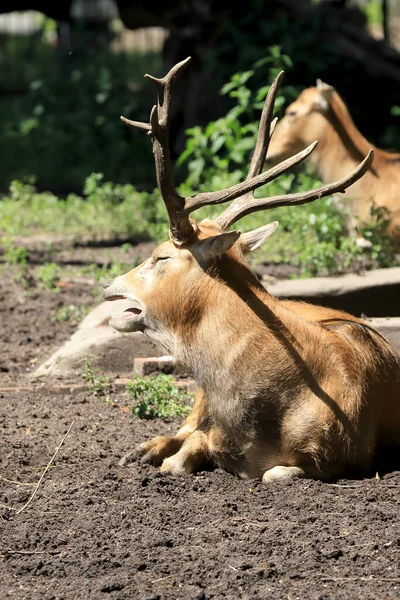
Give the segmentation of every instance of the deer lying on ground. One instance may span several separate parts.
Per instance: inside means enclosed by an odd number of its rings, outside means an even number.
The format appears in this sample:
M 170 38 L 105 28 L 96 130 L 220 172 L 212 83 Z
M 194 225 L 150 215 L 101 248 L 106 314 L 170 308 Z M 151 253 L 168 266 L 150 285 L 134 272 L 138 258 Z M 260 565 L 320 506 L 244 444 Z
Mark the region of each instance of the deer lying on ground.
M 371 147 L 374 148 L 374 159 L 371 169 L 361 178 L 348 188 L 349 204 L 345 203 L 350 212 L 347 222 L 348 232 L 355 237 L 357 223 L 371 222 L 371 207 L 373 202 L 377 207 L 386 207 L 390 212 L 390 224 L 389 231 L 397 244 L 400 244 L 400 213 L 400 154 L 388 152 L 373 146 L 363 136 L 357 128 L 345 104 L 333 87 L 318 80 L 317 86 L 305 89 L 294 102 L 287 107 L 285 115 L 278 124 L 270 145 L 266 165 L 273 165 L 308 146 L 315 138 L 319 140 L 318 146 L 309 157 L 309 161 L 315 168 L 323 183 L 330 183 L 342 177 L 356 166 Z
M 254 198 L 253 192 L 311 154 L 314 144 L 264 173 L 263 167 L 273 125 L 271 115 L 281 75 L 276 79 L 267 96 L 261 119 L 257 142 L 246 181 L 225 190 L 182 198 L 174 187 L 168 140 L 173 83 L 190 58 L 176 65 L 162 80 L 146 75 L 158 89 L 157 105 L 153 107 L 149 124 L 122 119 L 128 125 L 148 133 L 152 138 L 157 180 L 170 220 L 170 239 L 156 248 L 150 258 L 129 273 L 117 277 L 105 287 L 103 294 L 106 300 L 130 299 L 133 307 L 111 318 L 110 324 L 121 333 L 144 332 L 164 349 L 190 368 L 199 387 L 193 410 L 175 437 L 159 437 L 141 444 L 137 452 L 146 461 L 161 465 L 162 471 L 174 474 L 190 473 L 210 462 L 245 478 L 261 478 L 265 481 L 296 476 L 324 479 L 370 469 L 378 448 L 400 442 L 400 358 L 384 338 L 361 320 L 343 312 L 292 301 L 280 301 L 267 292 L 247 265 L 245 255 L 259 247 L 276 229 L 277 221 L 243 234 L 228 228 L 246 214 L 271 207 L 303 204 L 348 188 L 367 171 L 372 161 L 372 151 L 352 173 L 336 183 L 306 192 L 266 198 Z M 190 215 L 196 208 L 229 201 L 230 205 L 214 220 L 195 221 Z

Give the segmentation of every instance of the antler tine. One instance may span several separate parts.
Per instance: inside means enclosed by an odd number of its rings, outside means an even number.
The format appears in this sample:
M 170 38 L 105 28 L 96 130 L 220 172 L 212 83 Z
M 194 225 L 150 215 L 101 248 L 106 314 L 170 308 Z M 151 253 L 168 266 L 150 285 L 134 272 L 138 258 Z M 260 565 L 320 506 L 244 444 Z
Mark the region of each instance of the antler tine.
M 320 198 L 328 196 L 339 192 L 344 193 L 348 188 L 365 174 L 372 164 L 375 152 L 371 149 L 368 154 L 355 170 L 351 172 L 348 176 L 336 182 L 306 192 L 263 198 L 252 198 L 250 202 L 237 204 L 235 206 L 231 205 L 226 211 L 215 220 L 222 229 L 226 229 L 241 218 L 258 210 L 267 209 L 290 205 L 291 206 L 305 204 Z
M 186 242 L 193 236 L 194 230 L 189 218 L 188 214 L 185 210 L 185 199 L 179 195 L 174 186 L 172 174 L 173 173 L 169 145 L 169 129 L 171 113 L 172 92 L 177 76 L 190 61 L 190 56 L 173 67 L 165 77 L 159 79 L 147 74 L 144 76 L 154 83 L 157 89 L 157 104 L 151 109 L 150 124 L 134 121 L 121 117 L 122 121 L 129 126 L 146 132 L 152 137 L 153 151 L 155 163 L 157 182 L 169 216 L 171 239 L 178 245 Z
M 158 111 L 158 123 L 161 128 L 169 128 L 170 114 L 170 110 L 172 98 L 172 90 L 177 76 L 187 65 L 190 61 L 192 57 L 189 57 L 173 66 L 165 77 L 161 78 L 156 78 L 148 74 L 144 76 L 156 85 L 158 92 L 158 103 L 157 107 Z
M 257 188 L 268 183 L 296 164 L 304 160 L 313 150 L 317 142 L 315 142 L 304 150 L 277 165 L 266 172 L 262 172 L 270 140 L 276 124 L 276 119 L 272 120 L 272 116 L 275 99 L 284 74 L 283 71 L 278 74 L 270 88 L 265 101 L 260 121 L 256 145 L 246 180 L 227 189 L 215 192 L 201 193 L 186 199 L 185 204 L 185 212 L 189 214 L 202 206 L 218 204 L 235 200 L 220 217 L 214 220 L 219 224 L 221 218 L 232 210 L 236 210 L 237 205 L 242 206 L 252 199 L 252 192 Z
M 120 119 L 128 126 L 132 128 L 135 128 L 146 132 L 151 133 L 151 128 L 150 124 L 130 120 L 120 115 Z
M 192 58 L 188 58 L 173 67 L 165 77 L 159 79 L 149 75 L 144 76 L 155 84 L 157 89 L 157 104 L 152 109 L 149 124 L 121 118 L 128 126 L 147 132 L 152 138 L 157 180 L 160 191 L 168 212 L 170 224 L 170 236 L 175 245 L 181 245 L 189 241 L 195 233 L 195 226 L 189 218 L 190 213 L 202 206 L 218 204 L 233 200 L 231 204 L 215 221 L 222 229 L 226 229 L 240 218 L 257 210 L 287 205 L 305 204 L 319 198 L 338 192 L 343 192 L 369 169 L 373 160 L 373 150 L 354 171 L 340 181 L 308 192 L 257 199 L 251 194 L 255 189 L 271 181 L 290 168 L 304 160 L 313 150 L 318 142 L 313 143 L 309 147 L 265 172 L 262 172 L 269 144 L 276 122 L 272 117 L 274 103 L 283 75 L 283 71 L 277 76 L 268 93 L 261 117 L 256 146 L 250 166 L 248 175 L 245 181 L 222 191 L 198 194 L 191 197 L 184 198 L 179 195 L 174 186 L 169 145 L 170 112 L 173 86 L 178 75 Z
M 222 214 L 240 206 L 247 202 L 248 194 L 257 188 L 271 181 L 293 166 L 305 160 L 314 149 L 318 142 L 314 142 L 304 150 L 289 158 L 268 170 L 246 180 L 229 188 L 220 191 L 200 193 L 192 197 L 186 198 L 186 203 L 185 210 L 188 214 L 201 207 L 207 205 L 212 205 L 224 203 L 233 200 L 238 199 L 237 203 L 232 203 Z M 222 215 L 215 220 L 218 223 Z
M 277 119 L 272 120 L 273 109 L 276 97 L 284 75 L 284 71 L 281 71 L 273 82 L 268 92 L 264 105 L 260 120 L 256 145 L 251 162 L 247 179 L 252 177 L 261 173 L 264 167 L 265 162 L 271 137 L 276 125 Z
M 285 73 L 281 71 L 272 83 L 267 95 L 260 120 L 255 151 L 254 151 L 246 181 L 258 175 L 262 172 L 265 162 L 271 138 L 275 129 L 278 118 L 272 119 L 273 109 L 278 91 Z M 239 207 L 246 205 L 253 200 L 252 189 L 238 198 L 216 219 L 217 224 L 224 223 L 231 213 L 235 213 Z M 280 165 L 285 168 L 276 175 L 272 174 L 270 181 L 292 166 L 298 163 L 292 163 L 288 164 L 285 162 Z M 311 147 L 306 149 L 311 151 L 315 148 L 316 143 Z M 303 158 L 301 156 L 299 163 Z

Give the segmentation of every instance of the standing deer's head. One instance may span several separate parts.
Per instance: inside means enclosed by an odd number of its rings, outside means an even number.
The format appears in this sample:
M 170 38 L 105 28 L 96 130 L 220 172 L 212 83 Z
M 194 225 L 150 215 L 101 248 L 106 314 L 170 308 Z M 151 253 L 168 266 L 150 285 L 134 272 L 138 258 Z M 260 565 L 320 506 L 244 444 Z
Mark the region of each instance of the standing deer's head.
M 334 88 L 318 79 L 316 87 L 306 88 L 287 108 L 284 116 L 278 124 L 270 145 L 268 156 L 266 160 L 266 165 L 274 165 L 300 151 L 317 139 L 323 139 L 327 123 L 326 117 L 329 113 L 331 100 L 335 92 Z
M 188 339 L 200 322 L 206 322 L 210 312 L 220 310 L 227 297 L 223 292 L 235 290 L 246 304 L 246 289 L 260 285 L 246 265 L 245 254 L 259 247 L 276 229 L 278 222 L 270 223 L 254 231 L 243 234 L 228 229 L 242 217 L 255 211 L 279 206 L 304 204 L 339 191 L 343 192 L 367 171 L 372 160 L 372 151 L 349 176 L 333 184 L 306 192 L 263 198 L 254 198 L 253 190 L 273 180 L 292 166 L 301 162 L 311 153 L 317 142 L 265 172 L 262 171 L 275 122 L 272 118 L 274 102 L 283 73 L 278 76 L 269 90 L 261 117 L 258 137 L 246 180 L 225 190 L 199 194 L 184 198 L 177 193 L 172 178 L 172 168 L 168 143 L 172 89 L 177 76 L 191 58 L 178 63 L 162 80 L 146 75 L 156 85 L 158 100 L 152 110 L 149 124 L 122 119 L 128 125 L 146 132 L 152 138 L 158 184 L 169 216 L 170 226 L 170 239 L 156 248 L 149 259 L 131 271 L 114 279 L 105 289 L 103 295 L 106 300 L 130 299 L 133 307 L 111 318 L 110 324 L 120 332 L 144 331 L 167 348 L 173 349 L 177 339 Z M 216 219 L 197 222 L 190 216 L 193 211 L 203 206 L 223 203 L 229 201 L 230 205 Z M 240 319 L 240 315 L 231 315 L 232 319 Z

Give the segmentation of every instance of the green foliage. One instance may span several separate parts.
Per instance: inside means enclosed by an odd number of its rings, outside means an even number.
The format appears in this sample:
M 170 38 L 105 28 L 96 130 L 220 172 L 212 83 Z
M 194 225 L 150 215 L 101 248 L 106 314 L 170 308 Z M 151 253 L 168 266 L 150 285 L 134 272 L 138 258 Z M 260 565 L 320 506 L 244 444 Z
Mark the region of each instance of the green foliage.
M 102 173 L 93 173 L 85 181 L 83 195 L 70 194 L 64 199 L 59 198 L 50 192 L 38 192 L 31 178 L 28 182 L 12 181 L 8 193 L 0 199 L 0 233 L 8 237 L 15 235 L 35 235 L 44 233 L 69 235 L 73 237 L 89 237 L 94 240 L 116 237 L 127 237 L 132 236 L 156 239 L 163 239 L 168 233 L 168 218 L 158 190 L 151 192 L 139 192 L 130 184 L 121 185 L 105 181 Z
M 57 286 L 58 281 L 60 280 L 61 270 L 60 266 L 55 263 L 50 262 L 44 264 L 38 269 L 37 276 L 39 280 L 46 288 L 52 291 L 59 291 L 59 288 Z
M 367 18 L 369 24 L 383 24 L 383 18 L 382 1 L 371 0 L 365 4 L 365 11 Z
M 158 190 L 151 192 L 139 192 L 133 185 L 108 182 L 102 173 L 93 173 L 84 181 L 82 197 L 72 193 L 62 200 L 49 192 L 37 192 L 33 177 L 23 181 L 12 180 L 8 193 L 0 201 L 0 234 L 10 240 L 13 235 L 58 234 L 94 239 L 137 237 L 163 241 L 168 235 L 167 214 Z M 255 143 L 261 110 L 265 97 L 275 75 L 283 68 L 291 69 L 291 59 L 276 46 L 271 46 L 266 57 L 253 63 L 253 68 L 233 74 L 228 82 L 222 87 L 221 94 L 229 104 L 226 115 L 202 127 L 193 127 L 187 133 L 186 147 L 178 161 L 178 168 L 186 171 L 187 177 L 178 190 L 184 196 L 204 191 L 220 190 L 245 179 Z M 363 251 L 345 234 L 344 214 L 337 209 L 330 197 L 302 206 L 289 208 L 285 207 L 249 215 L 240 221 L 240 230 L 245 231 L 261 226 L 268 220 L 277 220 L 281 223 L 279 233 L 271 238 L 263 248 L 250 258 L 254 261 L 284 262 L 300 266 L 301 276 L 339 274 L 349 269 L 384 267 L 396 264 L 394 252 L 387 232 L 387 214 L 374 210 L 375 222 L 367 227 L 360 224 L 360 234 L 371 240 L 372 248 Z M 255 192 L 259 197 L 304 191 L 320 185 L 310 167 L 304 167 L 279 178 Z M 112 262 L 110 256 L 110 264 L 103 267 L 91 265 L 87 271 L 96 281 L 119 274 L 136 265 Z M 284 105 L 297 95 L 297 89 L 283 84 L 276 102 L 276 114 L 280 115 Z M 221 212 L 221 206 L 203 208 L 195 213 L 196 218 L 215 217 Z M 54 288 L 57 273 L 48 266 L 39 278 Z M 23 261 L 23 250 L 10 249 L 10 260 Z
M 113 278 L 134 268 L 139 264 L 137 260 L 132 263 L 128 264 L 120 261 L 114 261 L 100 267 L 96 265 L 89 266 L 85 271 L 92 276 L 96 282 L 113 279 Z
M 174 384 L 171 376 L 162 374 L 154 377 L 142 377 L 136 376 L 131 382 L 127 383 L 126 388 L 127 397 L 136 401 L 132 407 L 132 413 L 143 419 L 153 419 L 157 418 L 164 419 L 187 415 L 190 409 L 188 403 L 191 398 L 187 393 L 181 390 Z
M 360 228 L 360 236 L 365 230 L 365 236 L 372 241 L 372 248 L 364 251 L 356 245 L 356 240 L 349 237 L 345 229 L 345 199 L 343 210 L 339 211 L 332 198 L 324 198 L 303 206 L 277 208 L 266 212 L 259 211 L 240 220 L 240 231 L 247 231 L 264 225 L 266 221 L 279 220 L 281 229 L 266 245 L 250 259 L 255 262 L 263 260 L 289 263 L 299 266 L 302 277 L 322 275 L 339 275 L 350 268 L 357 270 L 365 267 L 367 257 L 371 267 L 384 267 L 396 264 L 395 254 L 387 233 L 387 216 L 372 208 L 371 213 L 374 224 Z M 225 188 L 244 180 L 248 171 L 251 153 L 255 146 L 261 109 L 273 76 L 289 59 L 280 53 L 278 48 L 272 48 L 271 53 L 272 68 L 268 85 L 252 91 L 249 86 L 251 81 L 264 62 L 255 64 L 252 70 L 235 74 L 222 89 L 221 94 L 228 94 L 234 103 L 225 116 L 205 126 L 190 129 L 187 133 L 187 145 L 179 160 L 180 164 L 187 162 L 188 177 L 180 188 L 180 194 L 190 195 L 198 191 L 212 191 Z M 255 195 L 259 197 L 285 194 L 308 190 L 322 185 L 309 166 L 299 170 L 283 175 L 273 182 L 255 191 Z M 278 115 L 283 105 L 290 98 L 293 90 L 283 87 L 277 98 L 276 111 Z M 220 206 L 203 208 L 195 216 L 214 218 L 220 211 Z
M 89 311 L 91 307 L 87 305 L 81 305 L 79 306 L 72 304 L 68 305 L 59 307 L 53 316 L 52 320 L 58 323 L 69 322 L 73 324 L 78 324 L 82 319 Z
M 395 261 L 395 248 L 393 240 L 388 231 L 390 223 L 390 212 L 387 208 L 373 204 L 370 211 L 372 219 L 368 224 L 361 224 L 359 228 L 361 235 L 371 243 L 370 256 L 372 260 L 376 261 L 380 267 L 392 267 Z
M 153 177 L 154 170 L 149 141 L 146 136 L 129 132 L 119 119 L 121 114 L 147 122 L 152 99 L 142 73 L 157 71 L 161 63 L 159 53 L 117 52 L 110 49 L 108 42 L 94 47 L 84 35 L 74 38 L 74 53 L 65 54 L 51 46 L 43 39 L 3 38 L 0 53 L 0 76 L 5 89 L 0 100 L 0 143 L 2 150 L 0 165 L 0 186 L 4 189 L 14 179 L 22 179 L 34 173 L 41 187 L 60 190 L 81 189 L 85 178 L 92 171 L 104 172 L 106 178 L 118 182 L 134 181 L 141 182 Z
M 111 392 L 112 388 L 112 378 L 108 376 L 102 375 L 99 374 L 99 370 L 92 366 L 88 357 L 85 357 L 84 362 L 83 376 L 84 380 L 88 385 L 88 389 L 92 395 L 97 396 L 107 396 Z
M 28 253 L 27 249 L 23 246 L 15 246 L 11 238 L 7 238 L 2 241 L 5 247 L 4 256 L 4 261 L 8 264 L 13 265 L 17 265 L 26 266 L 28 258 Z
M 20 285 L 27 290 L 31 286 L 32 282 L 28 272 L 28 264 L 29 254 L 26 248 L 23 246 L 16 245 L 11 237 L 8 236 L 0 240 L 0 242 L 4 249 L 3 253 L 4 261 L 7 266 L 13 266 L 14 270 L 14 274 L 13 278 L 14 282 Z
M 187 130 L 186 147 L 177 162 L 178 166 L 186 162 L 188 171 L 187 179 L 181 187 L 181 192 L 187 194 L 192 193 L 196 190 L 210 189 L 220 189 L 239 182 L 246 177 L 249 164 L 249 156 L 255 146 L 259 120 L 266 95 L 274 78 L 284 65 L 291 64 L 290 58 L 280 53 L 279 47 L 272 47 L 268 57 L 255 63 L 253 69 L 233 75 L 228 83 L 221 88 L 221 95 L 234 99 L 234 104 L 225 116 L 211 122 L 204 128 L 198 126 Z M 293 96 L 292 88 L 283 87 L 276 98 L 275 109 L 278 114 L 287 100 Z M 265 85 L 253 91 L 250 87 L 251 80 L 267 65 L 268 69 L 265 79 Z

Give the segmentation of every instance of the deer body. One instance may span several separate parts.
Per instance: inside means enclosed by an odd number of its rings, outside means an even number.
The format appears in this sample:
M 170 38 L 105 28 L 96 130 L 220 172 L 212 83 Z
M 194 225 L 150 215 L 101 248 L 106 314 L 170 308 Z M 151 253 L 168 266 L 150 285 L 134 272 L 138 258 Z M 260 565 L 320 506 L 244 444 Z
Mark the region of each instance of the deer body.
M 400 224 L 400 154 L 388 152 L 375 147 L 367 141 L 357 128 L 343 100 L 332 87 L 320 82 L 318 86 L 305 89 L 293 103 L 289 105 L 283 118 L 278 124 L 270 145 L 266 164 L 273 164 L 288 157 L 302 149 L 315 139 L 319 140 L 318 146 L 308 159 L 324 183 L 330 183 L 342 177 L 354 168 L 369 148 L 374 147 L 374 160 L 371 168 L 366 174 L 347 189 L 352 220 L 350 230 L 356 226 L 355 218 L 366 223 L 371 219 L 370 210 L 373 201 L 376 206 L 385 207 L 391 211 L 390 231 L 400 243 L 400 234 L 396 231 Z
M 169 241 L 158 248 L 152 258 L 126 275 L 116 279 L 105 291 L 105 298 L 128 297 L 146 308 L 140 328 L 190 368 L 206 400 L 201 420 L 193 430 L 203 426 L 201 462 L 208 458 L 243 477 L 262 477 L 264 473 L 277 466 L 301 468 L 308 476 L 328 477 L 354 470 L 368 470 L 372 463 L 377 445 L 400 440 L 400 361 L 387 342 L 375 332 L 362 326 L 362 321 L 341 312 L 296 302 L 282 302 L 268 294 L 248 268 L 241 252 L 240 240 L 214 264 L 202 257 L 198 247 L 203 239 L 223 233 L 214 226 L 199 223 L 197 241 L 178 249 Z M 111 320 L 115 328 L 126 331 L 129 324 L 136 326 L 136 321 L 123 317 Z M 338 318 L 340 323 L 331 328 L 324 327 L 321 320 Z
M 275 230 L 278 224 L 274 222 L 247 233 L 228 230 L 241 216 L 262 208 L 291 204 L 302 204 L 349 187 L 369 169 L 372 159 L 372 153 L 351 173 L 337 183 L 307 192 L 269 198 L 253 198 L 252 191 L 310 155 L 314 144 L 265 173 L 263 167 L 268 146 L 272 110 L 280 75 L 269 91 L 261 118 L 259 135 L 246 181 L 226 190 L 181 198 L 173 186 L 168 145 L 168 128 L 172 86 L 180 70 L 187 64 L 187 60 L 175 66 L 164 79 L 151 78 L 158 90 L 158 103 L 152 110 L 149 124 L 126 121 L 131 126 L 148 132 L 152 135 L 158 183 L 170 218 L 170 240 L 160 245 L 148 260 L 106 286 L 103 297 L 108 300 L 126 298 L 132 300 L 132 308 L 111 318 L 110 324 L 121 333 L 143 332 L 193 371 L 199 390 L 193 410 L 175 437 L 156 438 L 142 444 L 137 451 L 145 460 L 162 465 L 160 469 L 175 474 L 190 473 L 210 461 L 245 478 L 261 477 L 264 481 L 293 476 L 324 478 L 370 469 L 378 447 L 400 443 L 400 358 L 385 339 L 359 319 L 345 313 L 302 303 L 278 301 L 265 290 L 247 265 L 245 255 L 258 248 Z M 194 221 L 188 214 L 204 204 L 218 204 L 229 200 L 232 204 L 215 220 Z

